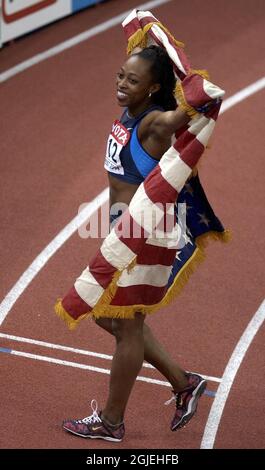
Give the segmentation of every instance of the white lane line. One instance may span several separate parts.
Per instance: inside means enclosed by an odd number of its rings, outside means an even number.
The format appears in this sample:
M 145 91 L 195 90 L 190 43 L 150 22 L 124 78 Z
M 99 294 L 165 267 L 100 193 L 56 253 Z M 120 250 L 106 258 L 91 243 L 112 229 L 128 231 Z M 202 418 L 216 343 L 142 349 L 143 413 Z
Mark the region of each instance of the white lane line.
M 22 62 L 11 68 L 1 73 L 0 74 L 0 83 L 6 81 L 12 77 L 37 64 L 66 50 L 103 32 L 121 23 L 125 18 L 132 11 L 130 10 L 122 13 L 102 23 L 59 44 Z M 157 7 L 163 4 L 167 3 L 172 0 L 153 0 L 134 7 L 139 9 L 146 10 Z
M 84 207 L 84 209 L 68 224 L 57 235 L 44 249 L 35 259 L 21 276 L 16 283 L 8 293 L 0 305 L 0 327 L 13 305 L 35 277 L 41 270 L 48 261 L 65 242 L 70 238 L 72 234 L 76 232 L 81 225 L 87 221 L 89 217 L 99 209 L 102 205 L 108 201 L 109 188 L 105 188 L 97 197 Z
M 219 386 L 209 414 L 200 448 L 203 449 L 212 449 L 214 445 L 215 440 L 222 414 L 235 377 L 247 351 L 252 341 L 262 324 L 265 318 L 265 300 L 264 300 L 243 333 L 235 348 L 225 369 L 221 383 Z
M 20 351 L 13 350 L 9 350 L 6 348 L 0 348 L 0 352 L 6 353 L 12 355 L 23 357 L 30 359 L 61 365 L 80 369 L 87 370 L 104 374 L 110 375 L 110 370 L 93 366 L 88 365 L 74 362 L 62 360 L 47 356 L 38 355 Z M 169 382 L 150 378 L 142 376 L 137 376 L 137 381 L 140 381 L 159 385 L 169 387 L 173 387 Z M 204 393 L 209 396 L 213 397 L 216 393 L 206 390 Z
M 235 94 L 228 98 L 223 102 L 221 107 L 220 114 L 221 114 L 232 107 L 241 102 L 253 94 L 257 93 L 257 92 L 262 90 L 265 86 L 265 77 L 262 77 L 262 78 L 258 80 L 252 84 L 241 90 Z
M 88 370 L 104 374 L 110 375 L 110 370 L 108 369 L 101 368 L 88 365 L 74 362 L 62 360 L 55 358 L 47 356 L 38 355 L 14 350 L 7 353 L 16 356 L 25 357 L 30 359 L 42 361 L 55 364 Z M 161 385 L 169 387 L 173 386 L 168 382 L 141 376 L 138 376 L 136 380 L 151 383 Z M 1 347 L 0 350 L 1 353 Z
M 29 338 L 21 337 L 7 334 L 3 333 L 0 333 L 0 338 L 2 338 L 25 343 L 32 344 L 52 349 L 62 350 L 68 352 L 94 357 L 101 359 L 112 360 L 114 356 L 94 352 L 81 349 L 77 349 L 72 347 L 46 342 Z M 201 375 L 207 380 L 214 382 L 220 382 L 221 380 L 220 378 L 209 376 Z M 151 364 L 144 362 L 142 367 L 153 369 L 155 369 Z
M 112 356 L 100 353 L 98 353 L 81 349 L 78 349 L 71 347 L 66 346 L 42 341 L 29 338 L 22 337 L 1 333 L 0 332 L 0 337 L 6 339 L 12 340 L 15 341 L 25 343 L 36 345 L 44 347 L 51 349 L 55 349 L 73 353 L 85 355 L 99 358 L 100 359 L 112 360 Z
M 0 305 L 0 327 L 14 304 L 35 277 L 47 262 L 56 252 L 70 237 L 95 211 L 108 200 L 108 188 L 105 188 L 102 192 L 75 217 L 44 249 L 37 257 L 21 276 L 16 283 L 11 289 L 3 300 Z M 265 87 L 265 77 L 264 77 L 243 89 L 223 102 L 220 113 L 224 113 L 225 111 Z M 230 103 L 228 107 L 226 105 L 227 101 Z M 240 95 L 240 101 L 238 98 Z

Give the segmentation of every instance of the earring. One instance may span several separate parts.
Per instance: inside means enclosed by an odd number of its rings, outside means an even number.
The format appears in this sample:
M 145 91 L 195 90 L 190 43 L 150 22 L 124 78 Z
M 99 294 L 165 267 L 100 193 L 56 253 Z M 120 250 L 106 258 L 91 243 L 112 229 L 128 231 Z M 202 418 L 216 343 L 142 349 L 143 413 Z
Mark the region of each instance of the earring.
M 152 95 L 151 91 L 148 96 L 149 96 L 149 99 Z

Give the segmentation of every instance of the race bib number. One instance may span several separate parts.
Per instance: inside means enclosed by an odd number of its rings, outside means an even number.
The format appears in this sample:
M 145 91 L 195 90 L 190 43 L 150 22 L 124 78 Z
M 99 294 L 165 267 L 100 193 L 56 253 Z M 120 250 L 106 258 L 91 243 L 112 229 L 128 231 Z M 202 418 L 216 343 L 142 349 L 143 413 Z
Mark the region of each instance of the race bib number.
M 120 158 L 120 154 L 124 146 L 129 142 L 130 137 L 130 133 L 117 119 L 113 124 L 111 133 L 108 139 L 104 167 L 108 171 L 117 174 L 124 175 L 124 169 L 121 162 Z

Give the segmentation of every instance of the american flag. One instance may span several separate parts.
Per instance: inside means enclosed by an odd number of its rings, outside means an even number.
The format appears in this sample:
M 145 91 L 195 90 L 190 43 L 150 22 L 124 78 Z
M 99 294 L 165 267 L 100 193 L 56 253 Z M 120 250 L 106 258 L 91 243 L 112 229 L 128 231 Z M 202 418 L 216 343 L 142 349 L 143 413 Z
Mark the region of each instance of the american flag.
M 94 317 L 133 318 L 136 312 L 151 313 L 167 304 L 179 293 L 197 264 L 204 256 L 204 240 L 208 237 L 225 241 L 229 240 L 229 234 L 214 213 L 201 185 L 198 174 L 194 170 L 208 143 L 218 116 L 224 91 L 209 81 L 207 74 L 192 69 L 185 55 L 183 47 L 155 17 L 149 12 L 133 10 L 123 23 L 129 53 L 137 46 L 144 46 L 155 43 L 166 49 L 172 61 L 177 80 L 176 95 L 177 105 L 185 109 L 191 118 L 187 126 L 176 134 L 175 142 L 163 156 L 159 163 L 139 187 L 130 203 L 129 207 L 104 241 L 96 254 L 63 299 L 58 299 L 55 308 L 56 313 L 65 320 L 70 329 L 74 329 L 81 319 L 90 315 Z M 173 210 L 173 223 L 170 231 L 165 225 L 165 219 L 172 220 L 172 211 L 167 209 L 177 206 L 181 211 Z M 126 237 L 122 230 L 126 226 Z M 134 236 L 136 227 L 138 236 Z M 182 210 L 187 217 L 182 217 Z M 174 241 L 174 234 L 178 234 Z

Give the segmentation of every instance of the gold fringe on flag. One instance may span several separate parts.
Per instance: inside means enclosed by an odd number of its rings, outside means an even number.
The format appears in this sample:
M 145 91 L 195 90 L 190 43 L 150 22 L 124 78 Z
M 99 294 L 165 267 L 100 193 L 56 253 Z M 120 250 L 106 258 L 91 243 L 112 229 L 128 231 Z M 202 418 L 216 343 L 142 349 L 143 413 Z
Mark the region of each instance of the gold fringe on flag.
M 188 75 L 196 74 L 201 76 L 203 78 L 207 80 L 210 80 L 210 78 L 209 74 L 207 70 L 199 70 L 195 69 L 191 69 L 188 71 Z
M 181 291 L 188 281 L 190 276 L 195 270 L 198 264 L 204 260 L 204 253 L 197 247 L 192 256 L 176 277 L 173 284 L 168 290 L 164 298 L 159 303 L 151 305 L 145 305 L 141 304 L 129 306 L 117 306 L 98 303 L 93 309 L 92 314 L 94 318 L 100 318 L 102 317 L 124 319 L 134 319 L 136 312 L 146 315 L 152 314 L 160 308 L 165 306 L 171 302 L 173 298 L 180 294 Z
M 179 295 L 200 263 L 205 259 L 204 249 L 207 245 L 209 240 L 218 240 L 226 243 L 231 240 L 231 235 L 230 231 L 226 230 L 222 233 L 213 231 L 196 238 L 196 243 L 197 247 L 192 255 L 176 276 L 172 285 L 168 290 L 163 299 L 159 303 L 151 305 L 145 305 L 141 304 L 129 306 L 121 306 L 109 305 L 114 296 L 118 287 L 114 279 L 113 281 L 94 308 L 91 313 L 94 318 L 99 318 L 104 317 L 108 318 L 129 319 L 134 319 L 135 313 L 139 312 L 145 315 L 148 315 L 169 304 L 175 297 Z
M 176 40 L 168 30 L 159 22 L 151 22 L 146 25 L 145 25 L 143 29 L 139 29 L 129 38 L 127 46 L 127 55 L 131 54 L 133 50 L 137 47 L 145 48 L 147 45 L 148 35 L 148 31 L 155 25 L 159 26 L 166 34 L 170 37 L 177 47 L 182 48 L 184 48 L 184 44 L 181 42 Z
M 222 232 L 212 231 L 208 233 L 206 233 L 196 238 L 196 245 L 201 249 L 203 249 L 208 246 L 209 241 L 211 240 L 220 241 L 224 243 L 229 243 L 232 239 L 232 234 L 230 230 L 225 230 Z
M 135 48 L 138 47 L 145 48 L 147 44 L 147 34 L 141 29 L 139 29 L 129 38 L 127 46 L 127 54 L 130 55 Z M 152 27 L 153 23 L 149 23 L 149 24 L 145 26 L 146 32 Z
M 81 320 L 85 318 L 89 315 L 89 312 L 82 315 L 77 319 L 74 319 L 64 308 L 62 304 L 62 299 L 59 298 L 54 306 L 55 312 L 59 318 L 60 318 L 65 322 L 69 329 L 70 330 L 74 330 L 78 325 Z
M 118 280 L 123 271 L 116 271 L 110 284 L 101 297 L 92 311 L 84 314 L 76 320 L 71 317 L 69 313 L 63 308 L 61 299 L 58 299 L 55 305 L 55 311 L 58 316 L 65 321 L 70 330 L 75 329 L 81 320 L 91 315 L 94 319 L 101 318 L 134 319 L 136 312 L 146 315 L 152 314 L 159 309 L 168 305 L 175 297 L 179 295 L 200 263 L 204 260 L 206 256 L 204 250 L 210 239 L 222 241 L 226 243 L 231 240 L 231 235 L 230 231 L 226 230 L 222 233 L 213 231 L 196 238 L 196 248 L 193 254 L 176 276 L 173 283 L 163 298 L 159 303 L 151 305 L 140 304 L 129 306 L 120 306 L 110 305 L 115 295 L 118 288 Z M 131 263 L 127 269 L 130 271 L 137 263 L 137 257 Z
M 193 118 L 200 115 L 194 108 L 187 103 L 183 90 L 181 81 L 179 80 L 176 85 L 175 89 L 175 93 L 174 93 L 178 104 L 182 110 L 183 109 L 191 118 Z

